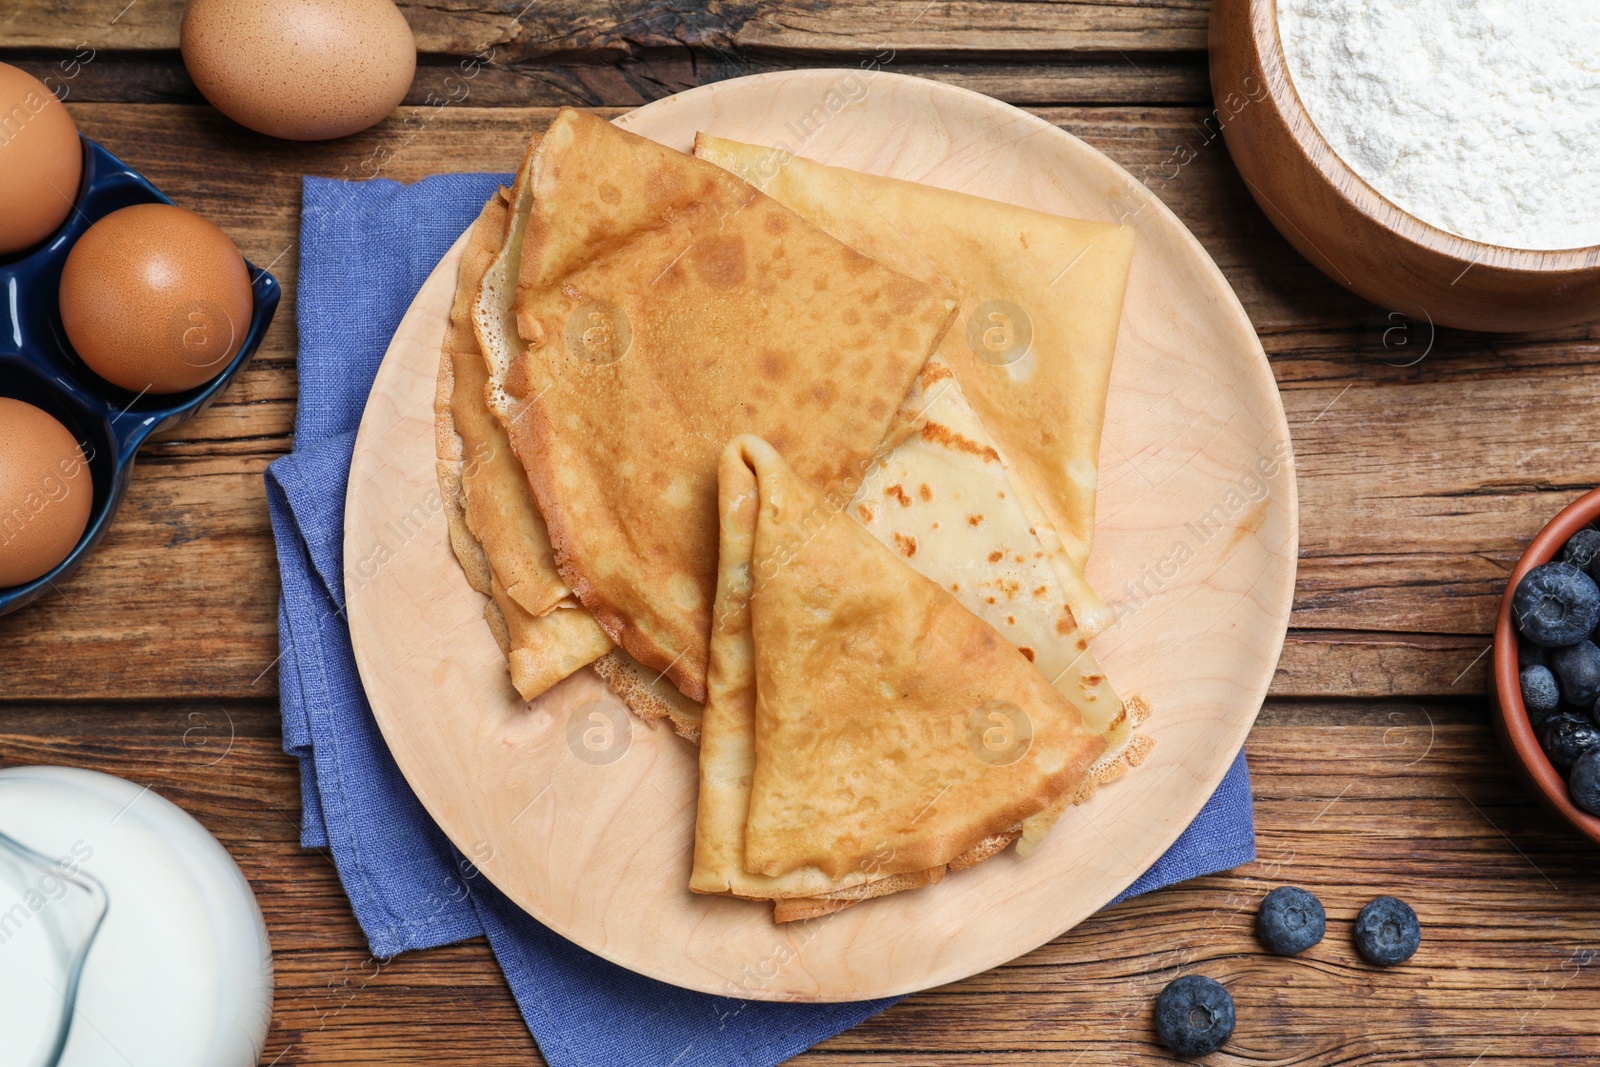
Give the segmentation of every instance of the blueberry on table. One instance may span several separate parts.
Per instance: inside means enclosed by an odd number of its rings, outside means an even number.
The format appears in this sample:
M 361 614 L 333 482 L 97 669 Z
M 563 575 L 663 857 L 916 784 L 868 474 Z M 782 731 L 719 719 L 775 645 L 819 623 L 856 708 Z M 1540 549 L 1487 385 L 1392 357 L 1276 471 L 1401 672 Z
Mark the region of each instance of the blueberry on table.
M 1600 816 L 1600 747 L 1592 747 L 1583 753 L 1573 765 L 1569 779 L 1569 793 L 1574 804 L 1590 814 Z
M 1558 710 L 1561 699 L 1561 690 L 1554 674 L 1547 666 L 1533 665 L 1522 668 L 1520 675 L 1521 694 L 1528 717 L 1534 725 L 1538 725 Z
M 1413 908 L 1395 897 L 1384 895 L 1371 900 L 1359 913 L 1354 928 L 1355 943 L 1359 951 L 1369 962 L 1381 966 L 1392 966 L 1405 961 L 1415 953 L 1420 943 L 1420 925 Z
M 1600 530 L 1585 528 L 1575 533 L 1564 546 L 1560 555 L 1561 560 L 1571 562 L 1584 569 L 1589 569 L 1596 556 L 1600 554 Z
M 1550 647 L 1570 645 L 1587 638 L 1600 620 L 1600 589 L 1593 578 L 1571 562 L 1551 562 L 1534 567 L 1524 575 L 1513 594 L 1512 609 L 1519 631 L 1532 642 Z
M 1318 943 L 1325 934 L 1325 910 L 1319 898 L 1311 892 L 1298 887 L 1285 885 L 1277 887 L 1267 894 L 1259 908 L 1256 923 L 1257 936 L 1270 951 L 1284 955 L 1294 955 Z
M 1167 985 L 1156 1001 L 1155 1022 L 1158 1036 L 1170 1050 L 1184 1056 L 1201 1056 L 1216 1051 L 1232 1034 L 1235 1024 L 1235 1009 L 1231 996 L 1223 986 L 1211 979 L 1197 975 L 1188 975 L 1177 979 Z
M 1553 765 L 1565 773 L 1584 752 L 1600 744 L 1600 730 L 1592 721 L 1567 712 L 1562 712 L 1548 718 L 1536 728 L 1536 735 L 1542 749 Z
M 1549 665 L 1559 683 L 1561 695 L 1569 704 L 1586 709 L 1592 708 L 1600 694 L 1600 649 L 1592 641 L 1585 640 L 1550 652 Z

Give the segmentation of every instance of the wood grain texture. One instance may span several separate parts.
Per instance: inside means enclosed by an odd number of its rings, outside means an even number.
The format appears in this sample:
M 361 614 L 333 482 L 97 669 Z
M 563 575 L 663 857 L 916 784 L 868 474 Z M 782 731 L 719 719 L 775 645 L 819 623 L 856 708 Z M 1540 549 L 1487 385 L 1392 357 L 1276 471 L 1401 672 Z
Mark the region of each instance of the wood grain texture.
M 1449 330 L 1402 330 L 1301 260 L 1256 209 L 1218 138 L 1203 137 L 1205 110 L 1167 107 L 1056 107 L 1035 112 L 1110 155 L 1173 209 L 1218 264 L 1261 334 L 1283 393 L 1303 477 L 1301 561 L 1292 631 L 1273 690 L 1287 696 L 1481 693 L 1481 662 L 1456 681 L 1487 643 L 1503 575 L 1544 520 L 1600 480 L 1600 445 L 1583 421 L 1548 418 L 1549 397 L 1571 397 L 1574 412 L 1594 404 L 1600 337 L 1594 326 L 1498 338 Z M 371 131 L 333 144 L 295 145 L 255 138 L 203 106 L 72 104 L 79 127 L 147 174 L 181 203 L 217 221 L 254 263 L 271 264 L 289 294 L 254 363 L 212 410 L 144 449 L 125 513 L 83 572 L 25 614 L 0 620 L 0 694 L 45 700 L 66 690 L 80 699 L 274 695 L 276 581 L 259 471 L 290 447 L 295 398 L 293 293 L 297 274 L 299 175 L 377 174 L 405 181 L 464 166 L 511 169 L 526 135 L 549 121 L 551 108 L 412 108 Z M 159 641 L 161 634 L 188 634 L 197 616 L 215 624 L 183 641 Z M 1460 421 L 1466 411 L 1493 413 L 1463 435 Z M 116 636 L 135 618 L 140 641 Z M 215 165 L 199 171 L 191 162 L 197 150 Z M 1179 167 L 1175 151 L 1186 144 L 1194 157 Z
M 568 938 L 634 970 L 691 988 L 761 999 L 858 1000 L 901 993 L 972 974 L 1039 945 L 1114 897 L 1165 850 L 1201 808 L 1232 761 L 1269 683 L 1292 597 L 1297 501 L 1284 417 L 1263 353 L 1239 305 L 1191 235 L 1140 185 L 1082 142 L 998 102 L 925 80 L 824 70 L 774 74 L 697 89 L 624 116 L 625 127 L 684 150 L 701 130 L 751 143 L 796 142 L 816 160 L 925 182 L 1074 217 L 1126 220 L 1137 236 L 1107 408 L 1099 476 L 1096 545 L 1087 573 L 1117 613 L 1117 624 L 1095 641 L 1096 656 L 1121 693 L 1142 695 L 1157 711 L 1145 728 L 1157 743 L 1136 774 L 1067 812 L 1041 848 L 1024 862 L 1009 853 L 926 892 L 893 895 L 804 927 L 773 928 L 768 906 L 687 893 L 687 851 L 693 839 L 696 754 L 668 731 L 636 724 L 586 671 L 526 705 L 507 685 L 501 656 L 450 548 L 437 492 L 432 401 L 461 244 L 440 262 L 397 329 L 361 423 L 346 504 L 345 587 L 355 657 L 375 716 L 401 769 L 439 825 L 513 901 Z M 758 975 L 777 945 L 793 957 L 774 976 Z M 594 722 L 609 735 L 597 752 L 583 743 Z M 1109 834 L 1116 847 L 1084 850 L 1075 843 Z M 952 931 L 938 942 L 916 936 L 926 928 Z
M 972 52 L 965 28 L 976 5 L 934 5 L 938 34 L 902 42 L 890 66 L 1047 110 L 1040 112 L 1132 171 L 1179 215 L 1215 259 L 1255 322 L 1290 411 L 1302 477 L 1302 553 L 1293 625 L 1274 692 L 1368 698 L 1394 694 L 1400 703 L 1268 701 L 1249 743 L 1262 862 L 1131 901 L 1081 924 L 1070 937 L 969 981 L 916 996 L 794 1061 L 847 1067 L 1167 1064 L 1148 1029 L 1151 994 L 1175 967 L 1225 976 L 1240 1000 L 1243 1054 L 1214 1057 L 1220 1064 L 1546 1064 L 1559 1057 L 1600 1055 L 1593 851 L 1556 829 L 1517 788 L 1495 749 L 1480 700 L 1495 598 L 1496 572 L 1563 505 L 1600 481 L 1589 384 L 1600 364 L 1600 334 L 1593 325 L 1518 337 L 1388 332 L 1393 324 L 1300 258 L 1255 206 L 1207 119 L 1205 5 L 1201 0 L 1028 5 L 1046 19 L 1073 9 L 1145 8 L 1137 43 L 1093 31 L 1062 48 L 1063 33 L 1006 32 L 996 24 L 1021 4 L 988 4 L 986 51 Z M 468 167 L 511 167 L 522 135 L 561 104 L 628 107 L 692 86 L 770 68 L 876 59 L 884 6 L 765 7 L 806 49 L 719 43 L 717 49 L 658 34 L 707 5 L 673 5 L 657 22 L 657 44 L 607 34 L 605 17 L 552 38 L 590 51 L 551 52 L 537 39 L 508 39 L 460 100 L 460 64 L 470 53 L 425 50 L 408 109 L 359 138 L 319 146 L 274 146 L 202 108 L 174 48 L 181 0 L 16 0 L 0 9 L 0 60 L 58 74 L 80 43 L 97 50 L 70 83 L 69 106 L 87 133 L 154 178 L 169 194 L 218 222 L 256 263 L 276 262 L 286 302 L 254 365 L 211 412 L 144 450 L 124 519 L 95 558 L 60 594 L 0 623 L 0 763 L 59 762 L 105 769 L 152 785 L 198 815 L 242 862 L 262 901 L 278 952 L 277 1015 L 264 1064 L 451 1064 L 498 1067 L 541 1062 L 482 941 L 378 963 L 364 949 L 330 863 L 295 846 L 298 793 L 293 762 L 278 754 L 274 623 L 275 581 L 259 468 L 289 448 L 295 389 L 293 312 L 299 175 L 371 171 L 403 180 Z M 1307 885 L 1338 904 L 1330 936 L 1305 962 L 1266 959 L 1249 935 L 1259 894 L 1281 879 Z M 1380 975 L 1355 962 L 1343 938 L 1363 893 L 1395 892 L 1419 905 L 1428 940 L 1415 968 Z M 458 4 L 453 12 L 475 49 L 482 29 L 509 23 L 512 5 Z M 1473 409 L 1507 385 L 1518 395 L 1494 410 L 1534 436 L 1481 440 L 1492 424 Z M 236 730 L 228 755 L 194 752 L 195 741 Z
M 471 55 L 492 47 L 519 61 L 573 54 L 601 57 L 661 47 L 719 55 L 732 64 L 750 52 L 777 51 L 798 54 L 841 50 L 954 53 L 1204 49 L 1207 11 L 1198 0 L 1084 2 L 1080 0 L 998 0 L 931 3 L 926 0 L 855 0 L 841 8 L 820 0 L 693 0 L 668 6 L 646 0 L 551 0 L 531 5 L 524 0 L 401 0 L 400 4 L 423 54 Z M 10 4 L 0 15 L 0 41 L 11 47 L 69 51 L 85 42 L 98 50 L 176 50 L 184 0 L 139 0 L 126 8 L 99 0 L 54 0 L 44 18 L 37 3 Z
M 1170 1064 L 1150 1032 L 1150 1003 L 1163 984 L 1181 973 L 1205 973 L 1226 982 L 1238 1002 L 1240 1025 L 1234 1046 L 1207 1063 L 1303 1065 L 1421 1063 L 1471 1067 L 1547 1064 L 1562 1056 L 1594 1057 L 1600 1043 L 1600 902 L 1591 891 L 1593 847 L 1554 825 L 1521 790 L 1501 759 L 1481 703 L 1268 702 L 1247 745 L 1256 800 L 1258 862 L 1116 905 L 1021 959 L 963 982 L 922 993 L 790 1062 L 802 1067 L 960 1064 L 975 1067 L 1037 1067 Z M 196 815 L 236 856 L 261 900 L 276 952 L 278 992 L 264 1064 L 519 1067 L 541 1062 L 482 941 L 379 961 L 366 953 L 327 857 L 297 847 L 298 796 L 292 762 L 280 753 L 275 703 L 202 701 L 176 705 L 7 705 L 0 709 L 0 764 L 68 763 L 119 774 L 154 788 Z M 1310 887 L 1323 898 L 1330 918 L 1327 939 L 1295 960 L 1267 955 L 1252 937 L 1253 910 L 1266 890 L 1284 882 Z M 1355 910 L 1384 891 L 1411 901 L 1423 922 L 1424 946 L 1411 964 L 1384 972 L 1360 963 L 1348 939 Z
M 886 65 L 873 48 L 851 48 L 846 41 L 835 51 L 821 50 L 808 55 L 695 52 L 679 46 L 638 48 L 602 59 L 570 54 L 523 62 L 510 53 L 420 56 L 416 78 L 403 103 L 423 107 L 442 99 L 478 107 L 581 106 L 636 106 L 690 88 L 735 76 L 811 66 L 852 67 L 876 60 L 888 70 L 948 82 L 1021 105 L 1156 104 L 1209 106 L 1210 92 L 1203 55 L 1195 52 L 1131 51 L 1048 53 L 1040 56 L 985 54 L 953 63 L 941 55 L 898 54 Z M 71 81 L 65 80 L 59 52 L 52 49 L 8 49 L 0 39 L 0 58 L 60 87 L 70 102 L 204 103 L 182 66 L 164 52 L 97 51 L 90 62 L 76 64 Z

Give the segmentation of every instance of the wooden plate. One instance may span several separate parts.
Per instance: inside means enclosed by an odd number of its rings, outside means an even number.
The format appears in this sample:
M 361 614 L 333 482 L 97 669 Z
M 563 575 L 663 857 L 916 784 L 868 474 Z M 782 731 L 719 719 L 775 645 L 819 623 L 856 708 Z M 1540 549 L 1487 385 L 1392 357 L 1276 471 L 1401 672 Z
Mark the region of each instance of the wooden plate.
M 667 730 L 633 721 L 587 669 L 529 705 L 515 698 L 503 660 L 450 548 L 435 475 L 432 394 L 461 244 L 442 260 L 403 319 L 376 380 L 355 449 L 346 514 L 346 588 L 354 651 L 374 713 L 401 769 L 438 824 L 495 885 L 544 924 L 587 949 L 635 971 L 687 988 L 758 999 L 855 1000 L 905 993 L 982 972 L 1047 942 L 1103 906 L 1156 860 L 1201 809 L 1239 749 L 1263 699 L 1285 636 L 1297 554 L 1297 501 L 1287 425 L 1273 377 L 1250 323 L 1216 266 L 1178 220 L 1130 175 L 1076 138 L 998 101 L 932 81 L 847 70 L 773 73 L 701 87 L 638 109 L 618 121 L 629 129 L 687 151 L 696 130 L 790 149 L 827 162 L 926 182 L 1067 215 L 1129 221 L 1139 233 L 1113 379 L 1102 458 L 1097 539 L 1089 577 L 1122 617 L 1095 645 L 1118 690 L 1150 700 L 1155 749 L 1141 768 L 1064 816 L 1041 849 L 1025 861 L 1010 851 L 939 886 L 864 904 L 811 924 L 774 925 L 767 905 L 689 894 L 697 752 Z

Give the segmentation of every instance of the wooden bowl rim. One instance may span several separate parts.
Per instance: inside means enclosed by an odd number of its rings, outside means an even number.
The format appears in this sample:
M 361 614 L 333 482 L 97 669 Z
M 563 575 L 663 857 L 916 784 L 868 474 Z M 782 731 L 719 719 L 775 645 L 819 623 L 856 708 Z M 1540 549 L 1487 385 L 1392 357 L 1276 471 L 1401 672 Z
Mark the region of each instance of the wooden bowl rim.
M 1258 54 L 1269 99 L 1283 117 L 1290 135 L 1313 168 L 1360 214 L 1382 228 L 1429 251 L 1460 263 L 1464 271 L 1474 266 L 1537 274 L 1600 271 L 1600 244 L 1548 250 L 1524 249 L 1466 238 L 1430 224 L 1382 195 L 1352 168 L 1321 133 L 1295 87 L 1282 46 L 1277 13 L 1278 0 L 1248 0 L 1253 45 Z M 1318 147 L 1325 150 L 1319 159 Z
M 1577 807 L 1570 799 L 1566 781 L 1545 755 L 1537 739 L 1521 698 L 1516 629 L 1512 619 L 1512 597 L 1523 576 L 1534 567 L 1549 561 L 1575 532 L 1600 518 L 1600 487 L 1579 497 L 1550 520 L 1532 540 L 1510 576 L 1498 613 L 1493 654 L 1494 714 L 1498 715 L 1501 731 L 1545 801 L 1558 812 L 1577 830 L 1600 844 L 1600 818 Z

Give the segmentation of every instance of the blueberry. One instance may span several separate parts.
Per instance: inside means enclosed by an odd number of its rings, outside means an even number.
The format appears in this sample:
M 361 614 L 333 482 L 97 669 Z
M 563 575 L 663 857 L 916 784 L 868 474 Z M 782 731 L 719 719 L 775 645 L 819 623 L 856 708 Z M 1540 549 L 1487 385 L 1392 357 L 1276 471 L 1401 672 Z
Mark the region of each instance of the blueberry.
M 1561 692 L 1555 676 L 1549 668 L 1541 665 L 1523 667 L 1520 673 L 1521 694 L 1528 717 L 1534 725 L 1540 724 L 1558 709 L 1561 699 Z
M 1235 1010 L 1232 998 L 1224 987 L 1212 979 L 1197 975 L 1188 975 L 1177 979 L 1166 986 L 1155 1002 L 1155 1023 L 1158 1036 L 1169 1049 L 1182 1056 L 1203 1056 L 1220 1048 L 1232 1034 L 1235 1024 Z
M 1571 562 L 1552 562 L 1533 567 L 1520 581 L 1513 596 L 1512 609 L 1519 629 L 1530 641 L 1553 648 L 1573 644 L 1588 637 L 1600 620 L 1600 589 L 1592 578 Z
M 1600 744 L 1600 730 L 1593 722 L 1564 711 L 1547 719 L 1535 729 L 1541 746 L 1551 763 L 1563 772 L 1569 769 L 1584 752 Z
M 1414 954 L 1420 943 L 1420 926 L 1414 910 L 1403 901 L 1391 896 L 1379 896 L 1367 904 L 1359 913 L 1354 928 L 1354 936 L 1357 948 L 1369 962 L 1382 966 L 1391 966 L 1405 961 Z
M 1283 955 L 1294 955 L 1318 943 L 1325 934 L 1325 909 L 1316 895 L 1301 888 L 1286 885 L 1277 887 L 1266 895 L 1259 908 L 1256 923 L 1256 931 L 1259 938 L 1270 951 Z
M 1585 528 L 1575 533 L 1564 546 L 1560 554 L 1560 560 L 1571 562 L 1583 569 L 1589 569 L 1596 556 L 1600 554 L 1600 530 Z
M 1583 709 L 1592 708 L 1600 694 L 1600 648 L 1587 639 L 1569 646 L 1554 650 L 1549 657 L 1549 665 L 1559 682 L 1561 696 L 1570 704 Z
M 1581 809 L 1595 815 L 1600 815 L 1600 747 L 1592 747 L 1583 753 L 1575 762 L 1570 772 L 1569 791 L 1572 801 Z
M 1550 649 L 1534 643 L 1518 634 L 1518 664 L 1520 669 L 1535 665 L 1548 666 Z

